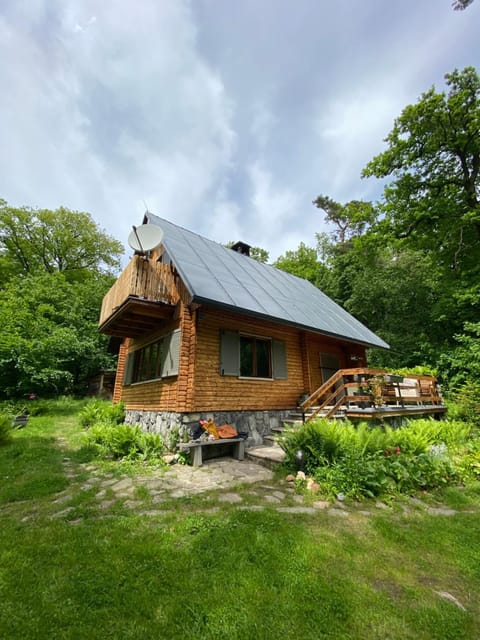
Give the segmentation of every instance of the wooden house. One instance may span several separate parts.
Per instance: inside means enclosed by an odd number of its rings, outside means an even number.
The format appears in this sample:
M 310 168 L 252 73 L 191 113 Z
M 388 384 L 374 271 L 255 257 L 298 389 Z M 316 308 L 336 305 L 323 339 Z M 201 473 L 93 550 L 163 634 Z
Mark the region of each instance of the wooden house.
M 147 212 L 143 224 L 160 226 L 164 233 L 162 243 L 150 253 L 134 256 L 103 301 L 100 320 L 100 331 L 121 340 L 113 401 L 124 401 L 127 411 L 127 422 L 141 424 L 146 430 L 159 432 L 166 438 L 173 429 L 182 434 L 188 425 L 212 417 L 217 424 L 232 423 L 239 432 L 248 432 L 249 444 L 260 443 L 264 435 L 279 425 L 300 402 L 315 392 L 340 370 L 366 366 L 366 347 L 389 348 L 385 342 L 307 281 L 250 258 L 248 245 L 240 242 L 230 249 Z
M 164 233 L 162 244 L 146 255 L 135 255 L 103 300 L 99 330 L 121 340 L 113 401 L 124 401 L 127 411 L 127 421 L 140 423 L 144 428 L 161 432 L 164 436 L 172 429 L 182 430 L 189 424 L 210 416 L 218 423 L 233 423 L 239 431 L 248 432 L 251 443 L 259 442 L 264 434 L 280 424 L 301 399 L 313 393 L 339 369 L 366 365 L 365 352 L 367 347 L 389 348 L 386 343 L 307 281 L 250 258 L 248 245 L 240 242 L 229 249 L 147 212 L 143 224 L 159 225 Z

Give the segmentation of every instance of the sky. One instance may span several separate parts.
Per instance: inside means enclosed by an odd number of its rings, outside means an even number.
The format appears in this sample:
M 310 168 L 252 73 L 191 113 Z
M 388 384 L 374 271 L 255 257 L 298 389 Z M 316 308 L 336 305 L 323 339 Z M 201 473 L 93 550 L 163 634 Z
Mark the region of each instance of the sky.
M 312 202 L 320 193 L 343 203 L 353 199 L 378 200 L 384 187 L 379 180 L 360 178 L 366 163 L 385 148 L 384 139 L 404 107 L 415 102 L 432 86 L 443 90 L 445 73 L 471 65 L 480 70 L 480 0 L 463 12 L 453 11 L 450 0 L 294 0 L 67 0 L 0 0 L 0 196 L 11 205 L 55 209 L 60 206 L 90 213 L 101 228 L 127 246 L 131 226 L 141 224 L 145 209 L 220 243 L 239 240 L 268 250 L 271 261 L 302 243 L 315 247 L 315 233 L 330 230 Z

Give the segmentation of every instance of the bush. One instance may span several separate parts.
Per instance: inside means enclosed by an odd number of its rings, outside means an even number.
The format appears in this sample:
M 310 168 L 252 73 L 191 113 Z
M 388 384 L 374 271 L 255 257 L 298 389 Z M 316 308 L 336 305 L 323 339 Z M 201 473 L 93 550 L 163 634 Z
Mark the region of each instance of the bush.
M 119 403 L 113 406 L 109 401 L 98 399 L 93 399 L 86 404 L 79 414 L 79 419 L 80 423 L 83 427 L 88 428 L 97 423 L 108 423 L 119 424 L 123 422 L 125 418 L 125 408 L 123 403 Z
M 477 428 L 480 428 L 480 382 L 474 381 L 469 381 L 460 386 L 451 394 L 451 398 L 447 403 L 449 416 L 459 420 L 463 420 L 472 424 Z
M 99 456 L 104 459 L 111 459 L 115 460 L 124 459 L 132 460 L 139 459 L 146 460 L 159 459 L 163 452 L 163 442 L 161 438 L 158 434 L 151 434 L 143 432 L 139 427 L 125 424 L 119 425 L 106 422 L 92 425 L 86 435 L 86 446 L 94 449 Z
M 349 422 L 322 419 L 308 423 L 299 429 L 287 431 L 280 443 L 286 454 L 285 463 L 291 470 L 295 468 L 297 451 L 302 450 L 305 469 L 320 484 L 322 492 L 330 497 L 341 493 L 353 498 L 370 497 L 397 492 L 408 492 L 442 486 L 463 477 L 458 471 L 459 464 L 453 460 L 453 455 L 461 449 L 468 451 L 469 461 L 462 473 L 473 475 L 480 458 L 480 446 L 474 450 L 470 438 L 471 426 L 461 421 L 437 421 L 430 419 L 412 420 L 399 429 L 372 427 L 365 423 L 355 427 Z
M 6 444 L 11 439 L 13 420 L 9 414 L 5 413 L 0 413 L 0 445 Z

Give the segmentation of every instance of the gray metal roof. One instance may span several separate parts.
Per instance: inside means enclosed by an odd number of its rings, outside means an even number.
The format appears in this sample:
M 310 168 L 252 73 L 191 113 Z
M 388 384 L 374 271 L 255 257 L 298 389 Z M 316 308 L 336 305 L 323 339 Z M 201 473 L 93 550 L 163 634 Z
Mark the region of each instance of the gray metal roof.
M 252 259 L 148 212 L 144 215 L 146 222 L 160 226 L 164 232 L 163 245 L 192 296 L 193 301 L 210 304 L 231 310 L 257 316 L 370 346 L 390 348 L 385 342 L 308 281 Z

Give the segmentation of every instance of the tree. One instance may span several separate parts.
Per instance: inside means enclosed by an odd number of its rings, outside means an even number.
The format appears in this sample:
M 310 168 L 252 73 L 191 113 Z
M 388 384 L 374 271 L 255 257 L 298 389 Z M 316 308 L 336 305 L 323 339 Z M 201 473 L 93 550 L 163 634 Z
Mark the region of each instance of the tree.
M 320 270 L 322 266 L 319 261 L 316 249 L 309 247 L 302 242 L 299 246 L 297 250 L 288 250 L 276 260 L 273 266 L 277 268 L 307 280 L 316 285 Z
M 253 246 L 250 250 L 250 257 L 257 261 L 261 263 L 267 263 L 269 259 L 269 252 L 261 247 Z
M 80 282 L 69 281 L 64 273 L 43 273 L 12 278 L 3 288 L 0 302 L 0 395 L 17 396 L 33 391 L 43 395 L 61 392 L 85 392 L 88 378 L 99 369 L 113 366 L 114 360 L 107 352 L 107 338 L 98 332 L 98 315 L 103 296 L 113 282 L 113 277 L 86 271 Z
M 353 200 L 343 205 L 333 200 L 329 196 L 320 195 L 312 202 L 316 207 L 324 211 L 326 215 L 325 219 L 335 225 L 336 229 L 333 235 L 334 240 L 339 243 L 343 244 L 352 238 L 361 235 L 369 227 L 373 224 L 376 218 L 376 213 L 372 204 L 368 202 Z
M 480 265 L 480 213 L 479 200 L 480 176 L 480 79 L 473 66 L 445 75 L 449 93 L 437 93 L 434 88 L 423 94 L 418 103 L 405 108 L 387 138 L 388 149 L 374 158 L 365 169 L 362 175 L 382 178 L 393 176 L 394 180 L 385 187 L 383 209 L 389 229 L 395 237 L 408 240 L 410 244 L 427 251 L 434 251 L 444 268 L 458 275 L 469 273 L 477 275 Z
M 9 207 L 3 199 L 0 203 L 0 252 L 4 262 L 8 261 L 15 271 L 24 274 L 31 274 L 45 271 L 49 273 L 60 272 L 73 274 L 88 270 L 103 272 L 118 268 L 120 264 L 119 259 L 123 252 L 121 243 L 109 236 L 97 226 L 89 214 L 70 210 L 62 207 L 54 211 L 24 207 L 18 208 Z
M 437 93 L 434 88 L 423 94 L 417 104 L 405 107 L 387 138 L 387 150 L 375 157 L 364 170 L 364 176 L 393 177 L 392 182 L 386 185 L 381 209 L 384 216 L 372 231 L 390 246 L 420 253 L 428 258 L 437 283 L 438 293 L 436 304 L 431 308 L 430 321 L 432 344 L 452 344 L 454 334 L 460 334 L 466 322 L 477 321 L 480 298 L 480 147 L 480 79 L 473 66 L 445 75 L 448 92 Z M 441 332 L 442 340 L 433 335 L 433 331 Z
M 454 2 L 452 2 L 452 7 L 453 7 L 455 11 L 461 10 L 465 10 L 469 5 L 473 3 L 473 0 L 454 0 Z

